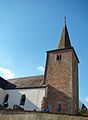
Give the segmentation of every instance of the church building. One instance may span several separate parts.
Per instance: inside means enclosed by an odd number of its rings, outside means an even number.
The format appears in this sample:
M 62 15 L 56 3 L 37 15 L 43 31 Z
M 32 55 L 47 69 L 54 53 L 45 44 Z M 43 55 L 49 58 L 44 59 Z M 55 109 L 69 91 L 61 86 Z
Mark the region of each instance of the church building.
M 46 64 L 45 69 L 44 75 L 28 77 L 18 78 L 11 79 L 9 80 L 5 80 L 4 78 L 0 77 L 0 106 L 4 107 L 2 108 L 5 109 L 17 109 L 15 108 L 31 111 L 37 111 L 48 112 L 72 114 L 76 114 L 78 113 L 79 105 L 79 95 L 78 76 L 78 66 L 79 60 L 75 51 L 71 44 L 66 23 L 66 21 L 65 21 L 61 36 L 59 44 L 57 49 L 52 50 L 48 51 L 47 52 Z

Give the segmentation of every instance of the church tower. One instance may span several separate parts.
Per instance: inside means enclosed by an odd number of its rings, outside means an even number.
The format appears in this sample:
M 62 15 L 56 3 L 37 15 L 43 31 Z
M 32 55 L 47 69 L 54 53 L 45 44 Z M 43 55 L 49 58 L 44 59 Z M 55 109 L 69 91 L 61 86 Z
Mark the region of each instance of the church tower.
M 47 52 L 46 66 L 45 71 L 45 78 L 44 80 L 45 84 L 48 84 L 48 91 L 47 93 L 48 105 L 51 105 L 51 112 L 57 112 L 71 114 L 77 114 L 78 112 L 79 99 L 78 82 L 78 65 L 79 61 L 75 51 L 71 44 L 67 28 L 66 21 L 66 19 L 64 25 L 62 32 L 60 40 L 58 47 L 59 48 L 54 50 L 48 51 Z

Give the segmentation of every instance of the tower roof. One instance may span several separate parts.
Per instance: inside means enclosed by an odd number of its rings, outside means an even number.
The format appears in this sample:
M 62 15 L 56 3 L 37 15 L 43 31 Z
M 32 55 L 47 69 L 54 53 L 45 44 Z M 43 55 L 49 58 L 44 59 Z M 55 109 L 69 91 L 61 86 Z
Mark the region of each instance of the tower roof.
M 70 48 L 71 46 L 71 44 L 68 32 L 66 22 L 66 17 L 65 19 L 64 26 L 62 32 L 60 40 L 58 47 L 58 49 L 66 48 Z

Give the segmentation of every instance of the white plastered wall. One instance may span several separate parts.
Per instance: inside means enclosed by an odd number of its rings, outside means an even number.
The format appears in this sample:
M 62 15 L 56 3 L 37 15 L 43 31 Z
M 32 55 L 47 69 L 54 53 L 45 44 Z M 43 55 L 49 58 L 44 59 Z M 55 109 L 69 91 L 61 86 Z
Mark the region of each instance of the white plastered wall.
M 9 94 L 8 105 L 9 103 L 9 108 L 12 108 L 13 110 L 13 105 L 19 105 L 20 106 L 20 103 L 21 97 L 24 93 L 26 96 L 26 98 L 25 105 L 20 107 L 22 107 L 25 109 L 23 110 L 32 110 L 36 109 L 37 111 L 41 111 L 41 104 L 42 98 L 46 96 L 47 91 L 47 87 L 45 88 L 41 88 L 27 89 L 17 89 L 9 90 L 5 90 L 7 94 L 8 93 Z
M 5 93 L 6 93 L 4 89 L 0 88 L 0 104 L 3 105 L 3 102 L 5 97 Z

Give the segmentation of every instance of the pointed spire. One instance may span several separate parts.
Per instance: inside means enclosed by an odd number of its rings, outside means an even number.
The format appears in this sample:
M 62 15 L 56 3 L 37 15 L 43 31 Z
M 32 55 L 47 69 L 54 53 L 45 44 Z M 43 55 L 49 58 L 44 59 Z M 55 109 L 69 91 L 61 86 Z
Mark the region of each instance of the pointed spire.
M 71 44 L 68 32 L 66 22 L 66 17 L 64 17 L 64 26 L 60 40 L 59 44 L 58 49 L 65 48 L 70 48 L 71 46 Z
M 64 18 L 64 22 L 66 25 L 66 15 Z

